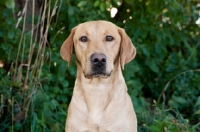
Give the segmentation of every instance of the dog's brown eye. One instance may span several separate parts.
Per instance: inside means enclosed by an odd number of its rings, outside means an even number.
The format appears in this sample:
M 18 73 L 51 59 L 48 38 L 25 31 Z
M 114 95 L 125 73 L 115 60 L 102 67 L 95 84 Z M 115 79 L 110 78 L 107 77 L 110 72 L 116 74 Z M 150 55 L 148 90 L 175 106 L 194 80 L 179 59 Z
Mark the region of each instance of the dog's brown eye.
M 114 38 L 111 36 L 106 36 L 106 41 L 112 41 Z
M 82 42 L 87 42 L 87 40 L 88 40 L 86 36 L 82 36 L 79 40 Z

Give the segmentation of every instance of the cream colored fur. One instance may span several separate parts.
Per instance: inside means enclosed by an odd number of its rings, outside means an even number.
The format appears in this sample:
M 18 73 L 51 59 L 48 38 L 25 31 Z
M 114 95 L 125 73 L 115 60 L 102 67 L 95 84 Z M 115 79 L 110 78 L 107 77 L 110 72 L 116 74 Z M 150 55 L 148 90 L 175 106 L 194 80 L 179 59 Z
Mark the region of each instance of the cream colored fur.
M 67 61 L 70 66 L 71 62 L 73 51 L 76 55 L 77 71 L 77 76 L 71 102 L 69 106 L 67 119 L 66 123 L 65 132 L 137 132 L 137 121 L 132 102 L 130 97 L 127 92 L 127 88 L 121 71 L 126 63 L 130 62 L 135 56 L 136 50 L 131 41 L 123 29 L 120 28 L 110 22 L 104 21 L 91 21 L 79 25 L 72 29 L 70 36 L 66 40 L 63 44 L 61 48 L 61 55 L 63 59 Z M 101 53 L 105 55 L 107 59 L 106 66 L 106 75 L 97 77 L 87 77 L 91 72 L 91 65 L 90 56 L 95 53 Z M 81 42 L 80 39 L 82 36 L 86 36 L 89 40 L 86 42 Z M 109 35 L 115 39 L 112 41 L 106 41 L 105 37 Z

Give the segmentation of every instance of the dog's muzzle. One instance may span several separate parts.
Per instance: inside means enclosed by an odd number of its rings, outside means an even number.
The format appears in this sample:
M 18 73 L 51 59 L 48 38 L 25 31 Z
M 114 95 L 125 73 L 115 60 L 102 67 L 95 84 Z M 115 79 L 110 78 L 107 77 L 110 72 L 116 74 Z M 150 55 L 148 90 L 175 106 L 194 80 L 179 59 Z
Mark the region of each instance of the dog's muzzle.
M 86 78 L 90 78 L 94 77 L 96 78 L 100 77 L 105 78 L 109 77 L 111 74 L 112 73 L 106 73 L 106 69 L 107 59 L 105 55 L 101 53 L 95 53 L 90 56 L 91 69 L 91 73 L 87 75 L 86 74 Z

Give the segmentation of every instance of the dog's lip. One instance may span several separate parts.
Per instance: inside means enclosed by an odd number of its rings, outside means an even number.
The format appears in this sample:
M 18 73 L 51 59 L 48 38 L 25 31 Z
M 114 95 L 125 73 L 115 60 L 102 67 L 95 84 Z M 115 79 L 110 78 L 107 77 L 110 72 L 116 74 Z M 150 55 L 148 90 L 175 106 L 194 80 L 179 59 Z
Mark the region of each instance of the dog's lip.
M 92 78 L 107 78 L 111 76 L 112 71 L 108 73 L 100 72 L 93 72 L 89 74 L 87 74 L 86 73 L 85 78 L 91 79 Z

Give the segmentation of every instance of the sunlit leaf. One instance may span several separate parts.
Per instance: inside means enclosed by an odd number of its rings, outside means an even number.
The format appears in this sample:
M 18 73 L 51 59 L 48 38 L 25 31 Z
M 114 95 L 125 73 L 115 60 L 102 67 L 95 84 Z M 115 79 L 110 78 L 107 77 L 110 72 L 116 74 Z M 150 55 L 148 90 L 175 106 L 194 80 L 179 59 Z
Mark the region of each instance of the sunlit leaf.
M 13 0 L 6 0 L 5 3 L 6 7 L 11 8 L 9 9 L 14 9 L 15 7 L 15 1 Z
M 103 13 L 104 12 L 106 7 L 104 2 L 103 1 L 100 5 L 100 9 Z
M 85 5 L 89 2 L 86 1 L 80 1 L 77 6 L 80 7 L 86 6 Z
M 100 4 L 100 0 L 96 0 L 94 3 L 94 7 L 98 7 Z

